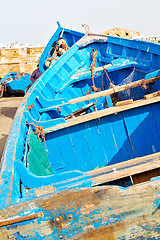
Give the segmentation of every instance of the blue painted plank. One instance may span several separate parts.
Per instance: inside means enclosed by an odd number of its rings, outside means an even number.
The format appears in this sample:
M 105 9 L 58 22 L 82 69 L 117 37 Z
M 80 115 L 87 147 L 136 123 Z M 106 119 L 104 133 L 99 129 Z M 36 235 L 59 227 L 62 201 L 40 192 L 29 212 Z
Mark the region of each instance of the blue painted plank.
M 89 89 L 90 91 L 90 88 L 86 82 L 87 81 L 81 81 L 77 83 L 74 83 L 72 89 L 73 89 L 75 93 L 78 97 L 83 96 L 88 92 Z
M 52 132 L 54 133 L 48 134 L 46 136 L 47 147 L 48 153 L 48 157 L 52 171 L 56 171 L 61 169 L 65 167 L 65 165 L 62 154 L 60 149 L 60 145 L 58 140 L 56 139 L 57 135 L 57 132 Z
M 86 121 L 85 126 L 86 126 L 85 133 L 86 140 L 93 160 L 94 166 L 94 168 L 98 166 L 106 166 L 108 162 L 108 161 L 104 148 L 99 132 L 97 127 L 96 120 L 93 121 L 87 122 Z
M 145 140 L 142 129 L 140 122 L 141 123 L 137 115 L 137 109 L 133 109 L 128 111 L 123 112 L 123 115 L 125 123 L 127 129 L 128 135 L 130 139 L 133 150 L 134 156 L 136 157 L 140 157 L 145 155 L 145 147 L 146 145 Z
M 141 121 L 141 125 L 143 133 L 145 140 L 145 150 L 146 150 L 145 154 L 149 154 L 154 153 L 160 151 L 159 136 L 158 137 L 156 126 L 155 126 L 153 117 L 150 106 L 148 105 L 143 108 L 139 108 L 137 109 L 138 115 L 139 120 Z
M 97 124 L 99 131 L 99 133 L 101 137 L 102 143 L 104 147 L 106 155 L 108 160 L 108 164 L 114 160 L 116 159 L 116 162 L 120 162 L 120 157 L 117 146 L 114 135 L 111 124 L 108 117 L 102 117 L 104 118 L 100 118 L 98 122 L 97 120 Z
M 159 135 L 158 139 L 160 139 L 160 123 L 159 119 L 160 113 L 160 103 L 155 103 L 151 105 L 151 109 L 152 111 L 153 117 L 157 131 L 158 137 Z
M 113 115 L 109 116 L 109 118 L 112 128 L 115 139 L 119 153 L 121 161 L 121 162 L 127 160 L 134 158 L 133 152 L 132 149 L 128 136 L 126 129 L 125 123 L 124 122 L 122 113 L 118 113 L 117 115 Z M 117 163 L 117 162 L 116 158 L 115 161 L 113 158 L 112 163 Z
M 51 120 L 51 118 L 49 114 L 48 113 L 44 113 L 40 116 L 39 121 L 44 121 Z
M 106 98 L 108 105 L 108 107 L 113 107 L 113 102 L 112 104 L 111 96 L 107 96 Z
M 78 161 L 77 165 L 81 168 L 77 170 L 79 170 L 83 172 L 88 171 L 94 168 L 94 164 L 86 138 L 84 133 L 85 127 L 84 123 L 79 125 L 75 126 L 69 128 L 69 132 L 71 137 L 72 145 L 73 143 L 74 148 Z
M 40 108 L 41 107 L 37 105 L 39 104 L 34 103 L 34 104 L 33 108 L 30 109 L 30 113 L 33 117 L 35 119 L 39 119 L 40 115 L 39 111 L 38 111 Z M 28 106 L 28 105 L 27 104 L 27 106 Z
M 64 170 L 67 171 L 80 169 L 80 167 L 78 165 L 77 157 L 75 151 L 68 129 L 61 129 L 63 130 L 59 130 L 55 135 L 54 133 L 54 137 L 56 137 L 56 141 L 58 142 L 59 147 L 63 160 L 63 161 L 65 165 L 65 169 L 59 169 L 58 172 L 63 172 Z M 53 145 L 52 154 L 54 157 L 54 147 Z

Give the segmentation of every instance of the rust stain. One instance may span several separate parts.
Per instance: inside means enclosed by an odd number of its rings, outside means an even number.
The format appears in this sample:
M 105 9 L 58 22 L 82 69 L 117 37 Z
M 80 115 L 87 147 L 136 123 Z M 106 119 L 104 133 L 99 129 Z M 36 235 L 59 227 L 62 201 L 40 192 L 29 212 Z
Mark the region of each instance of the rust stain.
M 60 230 L 65 229 L 69 227 L 70 221 L 74 220 L 75 218 L 73 214 L 65 214 L 67 215 L 63 214 L 65 215 L 60 215 L 56 216 L 49 221 L 49 224 L 51 228 L 55 227 L 58 229 L 56 230 L 62 231 Z
M 124 232 L 124 229 L 127 229 L 127 225 L 128 226 L 132 227 L 131 226 L 136 224 L 137 225 L 141 223 L 141 221 L 148 220 L 148 217 L 144 215 L 141 216 L 135 219 L 131 219 L 125 222 L 123 221 L 121 221 L 117 223 L 115 223 L 109 226 L 100 227 L 96 229 L 91 229 L 91 226 L 88 231 L 89 232 L 83 233 L 75 238 L 73 239 L 80 240 L 116 240 L 121 238 Z M 86 230 L 86 227 L 83 229 Z M 128 239 L 127 237 L 126 235 L 126 239 Z M 139 236 L 138 234 L 137 237 Z

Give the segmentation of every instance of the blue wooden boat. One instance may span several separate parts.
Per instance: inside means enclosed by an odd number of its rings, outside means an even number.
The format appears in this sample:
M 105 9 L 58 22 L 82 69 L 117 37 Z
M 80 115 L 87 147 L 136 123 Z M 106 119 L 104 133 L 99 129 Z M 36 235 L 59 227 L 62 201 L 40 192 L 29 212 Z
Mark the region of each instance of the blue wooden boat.
M 18 96 L 16 95 L 21 95 L 23 96 L 26 92 L 25 90 L 27 86 L 31 83 L 30 78 L 30 74 L 28 73 L 10 72 L 2 78 L 1 81 L 2 84 L 5 85 L 5 93 L 7 96 L 11 96 L 13 95 Z
M 57 20 L 58 28 L 51 38 L 47 45 L 46 46 L 40 58 L 39 63 L 39 67 L 42 73 L 48 68 L 45 64 L 45 61 L 53 55 L 53 52 L 55 47 L 54 43 L 55 43 L 61 38 L 63 38 L 66 42 L 66 43 L 69 48 L 73 45 L 81 38 L 84 36 L 84 33 L 79 32 L 71 30 L 66 28 L 62 28 L 59 22 Z
M 1 198 L 0 213 L 0 235 L 2 239 L 128 239 L 159 239 L 160 235 L 159 220 L 160 179 L 159 175 L 160 161 L 160 97 L 159 93 L 160 83 L 160 45 L 146 41 L 123 39 L 118 37 L 88 34 L 81 39 L 47 70 L 32 87 L 26 95 L 16 114 L 13 126 L 8 139 L 2 159 L 0 194 Z

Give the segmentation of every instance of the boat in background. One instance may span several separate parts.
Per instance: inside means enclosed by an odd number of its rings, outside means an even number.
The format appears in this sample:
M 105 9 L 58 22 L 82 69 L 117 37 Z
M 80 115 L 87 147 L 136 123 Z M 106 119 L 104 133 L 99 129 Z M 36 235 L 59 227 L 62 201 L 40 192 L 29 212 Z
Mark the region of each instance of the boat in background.
M 69 48 L 73 45 L 81 38 L 84 36 L 84 33 L 79 32 L 71 30 L 64 28 L 61 27 L 59 22 L 57 22 L 58 26 L 58 28 L 48 43 L 43 52 L 40 58 L 39 63 L 39 68 L 42 73 L 45 72 L 48 67 L 48 66 L 45 65 L 46 60 L 52 57 L 54 49 L 54 48 L 53 44 L 57 42 L 58 40 L 62 38 L 65 40 L 66 44 Z M 3 77 L 1 81 L 0 94 L 1 98 L 5 93 L 8 96 L 13 96 L 13 95 L 17 96 L 22 95 L 23 97 L 30 87 L 31 83 L 30 78 L 30 74 L 26 73 L 9 72 L 6 76 Z
M 3 92 L 1 92 L 1 98 L 5 93 L 5 95 L 10 96 L 21 96 L 19 95 L 24 96 L 26 92 L 26 87 L 31 83 L 30 78 L 30 74 L 28 73 L 13 72 L 9 72 L 8 74 L 4 76 L 1 80 L 1 85 L 4 85 Z
M 111 36 L 88 34 L 82 38 L 44 72 L 26 94 L 16 114 L 12 129 L 8 138 L 2 159 L 0 193 L 1 198 L 0 213 L 0 234 L 2 238 L 33 239 L 145 239 L 159 239 L 160 235 L 159 225 L 160 173 L 160 79 L 160 45 L 145 41 L 125 39 Z
M 39 63 L 39 67 L 41 72 L 44 73 L 44 71 L 46 71 L 48 67 L 45 65 L 45 61 L 53 55 L 54 48 L 53 44 L 58 40 L 61 38 L 63 38 L 66 42 L 66 43 L 69 48 L 75 44 L 78 40 L 84 36 L 84 33 L 79 32 L 64 28 L 61 27 L 59 22 L 57 20 L 58 28 L 49 41 L 44 50 L 40 58 Z

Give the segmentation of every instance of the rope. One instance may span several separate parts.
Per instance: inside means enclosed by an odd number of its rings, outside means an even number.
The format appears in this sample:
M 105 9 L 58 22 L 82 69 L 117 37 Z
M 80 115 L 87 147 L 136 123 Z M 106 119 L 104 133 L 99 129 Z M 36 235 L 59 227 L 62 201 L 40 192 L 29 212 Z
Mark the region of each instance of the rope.
M 31 126 L 32 124 L 35 128 L 34 134 L 37 135 L 38 138 L 40 142 L 41 142 L 40 136 L 42 138 L 44 142 L 45 149 L 49 154 L 46 144 L 45 135 L 44 130 L 42 126 L 37 126 L 32 122 L 30 123 L 26 122 L 26 124 Z
M 96 49 L 92 49 L 92 55 L 91 60 L 92 58 L 93 62 L 90 69 L 91 71 L 92 77 L 93 89 L 95 89 L 95 85 L 93 73 L 94 69 L 96 66 L 96 60 L 97 50 Z
M 97 49 L 92 49 L 92 55 L 91 59 L 93 60 L 92 65 L 91 63 L 90 67 L 92 78 L 92 82 L 93 86 L 91 86 L 91 89 L 84 95 L 86 95 L 92 92 L 92 91 L 97 92 L 101 90 L 95 86 L 94 75 L 93 74 L 94 70 L 96 67 L 96 63 Z
M 113 88 L 113 90 L 115 93 L 114 88 L 115 86 L 112 82 L 105 68 L 104 67 L 103 65 L 102 67 L 104 71 L 102 74 L 102 82 L 103 84 L 103 77 L 104 73 L 105 73 L 110 83 L 110 87 L 108 88 Z M 102 86 L 103 86 L 104 85 L 102 85 Z

